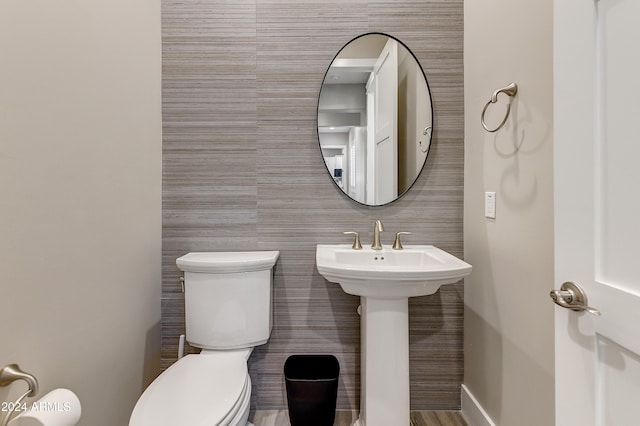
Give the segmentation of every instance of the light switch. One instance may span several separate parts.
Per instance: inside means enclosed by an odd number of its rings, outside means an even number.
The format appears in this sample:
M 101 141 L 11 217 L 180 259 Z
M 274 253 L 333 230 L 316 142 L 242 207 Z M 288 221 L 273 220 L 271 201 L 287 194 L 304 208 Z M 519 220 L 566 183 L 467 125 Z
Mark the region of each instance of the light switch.
M 485 192 L 485 217 L 495 219 L 496 215 L 496 193 L 494 192 Z

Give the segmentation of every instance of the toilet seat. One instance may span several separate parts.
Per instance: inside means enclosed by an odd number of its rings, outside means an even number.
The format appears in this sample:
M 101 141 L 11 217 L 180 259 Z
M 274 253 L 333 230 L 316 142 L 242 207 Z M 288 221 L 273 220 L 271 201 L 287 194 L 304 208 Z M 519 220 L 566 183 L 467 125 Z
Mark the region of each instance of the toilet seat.
M 174 426 L 179 424 L 197 426 L 220 426 L 245 424 L 248 415 L 251 384 L 248 372 L 245 353 L 234 351 L 221 351 L 186 356 L 180 359 L 158 377 L 145 391 L 136 405 L 130 419 L 129 426 Z

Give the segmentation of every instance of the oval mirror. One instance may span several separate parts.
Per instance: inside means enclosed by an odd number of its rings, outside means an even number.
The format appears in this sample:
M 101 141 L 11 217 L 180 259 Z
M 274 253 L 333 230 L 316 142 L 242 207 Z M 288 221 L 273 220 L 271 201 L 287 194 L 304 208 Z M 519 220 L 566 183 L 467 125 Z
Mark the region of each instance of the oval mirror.
M 351 40 L 337 54 L 326 72 L 319 96 L 317 113 L 318 135 L 321 152 L 331 179 L 348 196 L 359 203 L 371 206 L 383 205 L 394 201 L 408 191 L 415 182 L 424 166 L 430 146 L 433 123 L 431 97 L 426 77 L 414 54 L 401 42 L 393 37 L 382 33 L 368 33 Z

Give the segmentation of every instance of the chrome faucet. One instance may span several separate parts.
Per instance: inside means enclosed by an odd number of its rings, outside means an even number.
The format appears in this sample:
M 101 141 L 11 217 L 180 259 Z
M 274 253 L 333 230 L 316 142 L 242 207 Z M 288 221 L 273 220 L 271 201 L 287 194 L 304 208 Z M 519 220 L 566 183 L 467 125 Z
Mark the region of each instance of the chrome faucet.
M 380 239 L 380 232 L 384 231 L 384 227 L 381 221 L 380 220 L 376 220 L 374 226 L 374 233 L 373 242 L 371 246 L 373 250 L 380 250 L 382 249 L 382 245 Z

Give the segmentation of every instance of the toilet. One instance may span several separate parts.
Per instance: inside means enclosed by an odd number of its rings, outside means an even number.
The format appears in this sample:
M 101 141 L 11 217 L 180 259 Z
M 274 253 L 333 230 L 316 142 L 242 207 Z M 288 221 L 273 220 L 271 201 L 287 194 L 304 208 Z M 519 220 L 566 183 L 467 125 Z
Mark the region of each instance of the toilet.
M 254 347 L 266 343 L 270 335 L 272 326 L 272 270 L 279 256 L 279 251 L 256 251 L 252 252 L 202 252 L 190 253 L 177 259 L 176 264 L 184 273 L 186 340 L 192 346 L 201 348 L 201 353 L 183 356 L 159 376 L 144 392 L 138 401 L 130 417 L 129 426 L 172 426 L 179 425 L 202 426 L 244 426 L 248 424 L 250 406 L 251 382 L 248 372 L 247 361 Z

